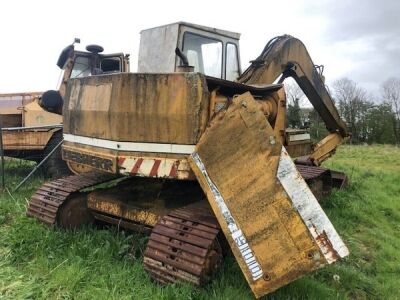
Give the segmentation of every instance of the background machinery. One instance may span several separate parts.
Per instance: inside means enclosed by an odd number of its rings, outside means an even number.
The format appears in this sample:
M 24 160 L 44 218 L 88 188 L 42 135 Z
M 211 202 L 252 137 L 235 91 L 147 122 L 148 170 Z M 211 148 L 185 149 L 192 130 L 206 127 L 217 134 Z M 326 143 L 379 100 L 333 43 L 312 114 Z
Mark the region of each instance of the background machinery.
M 38 101 L 42 94 L 38 92 L 32 93 L 20 93 L 0 94 L 0 112 L 2 120 L 2 134 L 4 155 L 33 161 L 39 163 L 50 154 L 43 166 L 43 170 L 48 175 L 54 178 L 70 174 L 66 164 L 62 159 L 60 149 L 50 155 L 52 149 L 58 145 L 62 139 L 62 116 L 46 111 L 39 106 Z
M 65 94 L 65 90 L 68 79 L 103 73 L 129 72 L 129 56 L 120 53 L 104 55 L 102 47 L 95 45 L 89 45 L 86 51 L 78 51 L 74 49 L 74 44 L 80 40 L 76 38 L 74 43 L 66 47 L 60 54 L 57 65 L 63 71 L 62 80 L 59 87 L 59 92 L 50 90 L 45 92 L 0 94 L 0 113 L 2 117 L 3 141 L 4 154 L 8 156 L 40 162 L 62 141 L 62 115 L 53 109 L 58 103 L 62 103 L 61 97 Z M 61 148 L 52 154 L 43 165 L 43 171 L 48 175 L 54 178 L 71 174 L 70 170 L 61 157 Z M 48 110 L 42 108 L 38 103 L 44 103 Z
M 348 250 L 323 211 L 303 177 L 307 176 L 316 191 L 322 191 L 335 180 L 330 170 L 318 167 L 347 137 L 347 130 L 340 118 L 318 72 L 302 43 L 291 36 L 283 36 L 273 39 L 247 70 L 241 74 L 239 56 L 239 34 L 181 22 L 142 31 L 139 58 L 138 73 L 121 73 L 69 79 L 63 98 L 63 106 L 57 101 L 41 104 L 47 109 L 63 113 L 63 135 L 62 157 L 68 162 L 85 166 L 85 172 L 46 183 L 31 197 L 27 214 L 45 223 L 70 228 L 98 220 L 150 234 L 144 257 L 144 266 L 154 280 L 163 283 L 183 281 L 201 285 L 210 281 L 220 265 L 226 250 L 230 248 L 255 296 L 260 297 L 312 271 L 348 255 Z M 307 145 L 306 133 L 286 132 L 285 124 L 286 98 L 281 80 L 272 84 L 281 74 L 295 78 L 325 122 L 330 134 L 315 146 Z M 291 160 L 291 155 L 300 157 L 298 166 Z

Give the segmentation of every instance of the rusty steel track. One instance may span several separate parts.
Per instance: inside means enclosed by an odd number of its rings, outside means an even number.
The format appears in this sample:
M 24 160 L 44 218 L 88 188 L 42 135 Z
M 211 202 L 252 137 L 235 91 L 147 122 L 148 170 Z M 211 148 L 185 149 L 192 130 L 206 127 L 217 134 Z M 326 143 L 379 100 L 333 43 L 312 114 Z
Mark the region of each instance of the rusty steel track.
M 216 219 L 210 208 L 206 207 L 193 207 L 192 205 L 174 210 L 160 220 L 158 224 L 154 227 L 144 254 L 144 267 L 154 280 L 164 284 L 177 282 L 181 281 L 190 283 L 200 286 L 205 284 L 210 281 L 222 262 L 222 253 L 220 245 L 217 239 L 220 228 Z
M 26 216 L 33 217 L 46 224 L 52 225 L 57 222 L 58 212 L 62 205 L 71 195 L 76 193 L 83 189 L 109 181 L 115 178 L 115 176 L 108 174 L 91 172 L 82 174 L 69 176 L 44 183 L 35 193 L 31 198 L 27 211 Z
M 332 181 L 331 170 L 324 168 L 315 166 L 296 164 L 297 169 L 306 182 L 316 198 L 320 201 L 326 196 L 330 194 L 333 186 Z
M 345 188 L 348 184 L 348 179 L 345 173 L 325 168 L 297 163 L 296 162 L 296 167 L 299 172 L 306 182 L 317 199 L 321 200 L 325 196 L 330 195 L 332 188 L 336 188 L 340 189 Z
M 310 180 L 326 175 L 330 176 L 330 170 L 325 168 L 314 166 L 304 165 L 300 164 L 296 164 L 297 169 L 305 180 Z
M 346 174 L 342 172 L 320 167 L 300 164 L 296 164 L 297 169 L 305 180 L 308 181 L 313 180 L 319 178 L 324 178 L 322 179 L 333 187 L 341 189 L 347 187 L 348 183 L 348 178 Z

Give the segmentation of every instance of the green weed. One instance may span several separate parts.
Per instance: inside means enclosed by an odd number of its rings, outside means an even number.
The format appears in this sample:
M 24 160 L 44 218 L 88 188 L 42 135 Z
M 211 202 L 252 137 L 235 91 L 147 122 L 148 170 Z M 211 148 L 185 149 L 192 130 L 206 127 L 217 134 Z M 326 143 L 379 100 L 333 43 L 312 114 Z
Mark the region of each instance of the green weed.
M 142 253 L 148 240 L 144 236 L 111 228 L 86 227 L 78 230 L 64 230 L 45 226 L 25 216 L 27 200 L 45 179 L 39 175 L 33 178 L 17 192 L 11 191 L 31 169 L 33 165 L 15 160 L 7 160 L 6 178 L 8 190 L 0 194 L 0 299 L 242 299 L 253 299 L 252 294 L 233 257 L 226 259 L 215 281 L 201 289 L 183 284 L 162 287 L 152 282 L 142 267 Z M 400 292 L 400 149 L 390 146 L 343 146 L 325 166 L 347 172 L 350 178 L 350 187 L 342 191 L 336 191 L 321 204 L 352 253 L 345 260 L 302 278 L 267 296 L 268 299 L 396 299 Z

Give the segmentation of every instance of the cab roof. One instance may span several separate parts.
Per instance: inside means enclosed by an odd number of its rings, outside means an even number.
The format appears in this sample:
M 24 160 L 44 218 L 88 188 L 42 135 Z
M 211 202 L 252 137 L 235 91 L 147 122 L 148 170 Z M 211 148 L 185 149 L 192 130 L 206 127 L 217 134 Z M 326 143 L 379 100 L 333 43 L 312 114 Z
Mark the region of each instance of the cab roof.
M 142 30 L 140 33 L 157 28 L 167 27 L 178 26 L 184 26 L 193 28 L 217 34 L 238 40 L 240 39 L 240 33 L 233 32 L 219 29 L 200 25 L 195 24 L 181 21 L 177 22 L 160 26 L 158 26 Z

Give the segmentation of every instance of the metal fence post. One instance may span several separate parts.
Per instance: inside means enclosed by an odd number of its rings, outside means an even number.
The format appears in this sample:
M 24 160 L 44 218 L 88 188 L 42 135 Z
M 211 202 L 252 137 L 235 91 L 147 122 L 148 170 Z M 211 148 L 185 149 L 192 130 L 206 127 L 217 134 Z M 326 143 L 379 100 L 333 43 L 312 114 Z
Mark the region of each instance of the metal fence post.
M 4 157 L 3 138 L 3 117 L 1 113 L 0 116 L 0 146 L 1 164 L 1 179 L 2 189 L 4 192 L 5 188 L 5 180 L 4 161 Z

